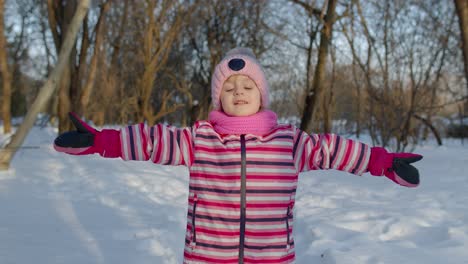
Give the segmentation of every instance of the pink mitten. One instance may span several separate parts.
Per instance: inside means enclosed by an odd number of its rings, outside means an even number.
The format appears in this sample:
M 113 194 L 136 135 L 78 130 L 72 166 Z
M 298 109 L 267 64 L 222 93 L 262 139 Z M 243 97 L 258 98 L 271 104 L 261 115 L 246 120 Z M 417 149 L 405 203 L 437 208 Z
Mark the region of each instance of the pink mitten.
M 372 147 L 370 159 L 368 166 L 368 171 L 375 176 L 385 176 L 396 183 L 408 187 L 417 187 L 419 184 L 419 171 L 413 166 L 409 164 L 421 160 L 423 156 L 411 153 L 388 153 L 383 147 Z
M 73 155 L 85 155 L 97 153 L 104 157 L 114 158 L 121 156 L 121 150 L 120 131 L 110 129 L 106 129 L 99 131 L 90 126 L 80 119 L 73 113 L 69 113 L 69 116 L 72 122 L 77 129 L 76 131 L 68 131 L 58 136 L 54 141 L 54 147 L 56 151 L 62 152 Z

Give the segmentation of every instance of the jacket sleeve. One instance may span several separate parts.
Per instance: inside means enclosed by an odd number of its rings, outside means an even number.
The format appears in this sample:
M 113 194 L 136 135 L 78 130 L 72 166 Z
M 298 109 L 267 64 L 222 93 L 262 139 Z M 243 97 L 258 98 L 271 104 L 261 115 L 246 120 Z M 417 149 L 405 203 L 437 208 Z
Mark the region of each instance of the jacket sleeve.
M 141 124 L 128 126 L 121 129 L 122 155 L 122 159 L 127 160 L 150 160 L 155 163 L 166 165 L 182 165 L 191 166 L 193 161 L 192 140 L 192 127 L 182 128 L 178 128 L 171 126 L 160 124 L 150 127 L 143 123 Z
M 300 172 L 311 170 L 321 170 L 334 169 L 347 172 L 358 175 L 361 175 L 366 172 L 370 156 L 370 147 L 367 145 L 358 141 L 350 140 L 334 134 L 308 134 L 296 128 L 294 139 L 294 146 L 293 153 L 296 169 Z

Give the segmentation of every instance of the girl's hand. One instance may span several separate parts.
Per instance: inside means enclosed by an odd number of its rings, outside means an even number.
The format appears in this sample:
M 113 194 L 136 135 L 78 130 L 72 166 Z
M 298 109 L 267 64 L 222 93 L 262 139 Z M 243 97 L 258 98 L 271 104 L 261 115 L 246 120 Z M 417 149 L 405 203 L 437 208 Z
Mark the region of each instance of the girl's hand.
M 74 113 L 70 112 L 69 116 L 77 131 L 68 131 L 58 136 L 54 141 L 54 149 L 59 152 L 62 152 L 73 155 L 85 155 L 97 153 L 104 157 L 120 157 L 121 152 L 120 145 L 120 131 L 105 129 L 100 132 L 87 124 Z
M 368 171 L 375 176 L 385 176 L 400 185 L 408 187 L 417 187 L 419 184 L 419 172 L 411 163 L 421 160 L 424 156 L 411 153 L 388 153 L 384 148 L 378 147 L 372 147 L 370 159 L 368 166 Z

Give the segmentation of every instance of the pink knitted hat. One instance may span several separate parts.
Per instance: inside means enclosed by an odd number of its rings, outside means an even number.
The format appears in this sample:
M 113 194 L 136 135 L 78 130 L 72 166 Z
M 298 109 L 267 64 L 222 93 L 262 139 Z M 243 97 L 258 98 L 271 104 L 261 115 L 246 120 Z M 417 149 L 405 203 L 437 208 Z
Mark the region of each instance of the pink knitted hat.
M 214 110 L 220 110 L 221 106 L 220 97 L 221 91 L 224 83 L 231 75 L 245 75 L 252 79 L 256 84 L 260 91 L 261 97 L 261 104 L 262 108 L 268 108 L 269 104 L 269 86 L 267 82 L 262 68 L 251 49 L 247 48 L 236 48 L 229 51 L 221 61 L 215 68 L 212 78 L 211 84 L 212 102 Z

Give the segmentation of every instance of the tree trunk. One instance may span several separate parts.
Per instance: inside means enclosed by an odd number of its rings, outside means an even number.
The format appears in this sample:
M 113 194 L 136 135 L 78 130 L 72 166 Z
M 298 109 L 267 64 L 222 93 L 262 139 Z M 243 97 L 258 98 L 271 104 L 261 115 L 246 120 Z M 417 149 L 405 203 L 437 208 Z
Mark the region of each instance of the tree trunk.
M 336 55 L 334 50 L 332 49 L 330 53 L 331 54 L 332 62 L 332 69 L 331 78 L 328 90 L 324 94 L 322 102 L 322 106 L 323 132 L 326 133 L 331 133 L 333 127 L 332 116 L 332 112 L 334 108 L 334 94 L 333 92 L 335 84 L 336 76 Z
M 354 86 L 356 90 L 356 99 L 357 97 L 356 104 L 356 117 L 355 122 L 356 128 L 355 132 L 356 136 L 359 140 L 360 137 L 361 131 L 361 104 L 362 100 L 361 95 L 361 85 L 358 80 L 358 77 L 356 71 L 356 60 L 354 55 L 353 57 L 352 69 Z
M 329 46 L 331 42 L 333 25 L 335 20 L 335 9 L 337 4 L 337 0 L 330 0 L 327 9 L 327 13 L 321 33 L 321 36 L 319 50 L 317 65 L 315 72 L 312 86 L 312 90 L 307 92 L 305 101 L 303 114 L 301 120 L 301 129 L 309 133 L 312 131 L 312 123 L 311 121 L 316 119 L 317 112 L 319 104 L 317 103 L 322 99 L 323 95 L 325 74 L 327 63 L 327 58 L 329 51 Z
M 59 120 L 58 129 L 59 127 L 59 134 L 69 130 L 69 125 L 67 121 L 68 119 L 68 112 L 70 111 L 71 103 L 69 95 L 70 94 L 71 72 L 69 60 L 71 58 L 68 58 L 68 64 L 64 66 L 63 71 L 58 81 L 58 107 L 57 111 Z
M 456 9 L 458 15 L 460 30 L 462 38 L 462 48 L 464 60 L 465 76 L 466 81 L 467 95 L 468 93 L 468 0 L 454 0 Z M 468 111 L 468 99 L 465 100 L 464 109 L 464 114 L 467 115 Z
M 60 133 L 67 131 L 72 129 L 72 125 L 68 117 L 68 112 L 72 109 L 77 93 L 77 87 L 79 87 L 77 80 L 76 56 L 76 49 L 74 44 L 72 50 L 69 56 L 68 63 L 58 83 L 58 107 L 57 111 L 59 122 L 58 128 Z M 77 5 L 81 1 L 58 1 L 48 0 L 48 10 L 49 26 L 52 32 L 57 53 L 60 51 L 64 41 L 64 32 L 67 32 L 70 25 L 72 16 L 76 11 Z
M 5 35 L 4 30 L 4 0 L 0 0 L 0 73 L 2 77 L 2 82 L 3 92 L 1 104 L 2 105 L 1 109 L 4 129 L 4 133 L 6 134 L 11 132 L 11 87 L 12 75 L 8 66 L 8 59 L 7 44 Z
M 104 28 L 104 18 L 106 13 L 109 9 L 110 5 L 110 1 L 108 1 L 103 4 L 96 26 L 95 35 L 95 42 L 94 49 L 90 65 L 89 66 L 89 71 L 87 80 L 80 97 L 80 108 L 83 115 L 87 112 L 87 108 L 89 101 L 90 97 L 92 93 L 96 76 L 99 54 L 100 54 L 104 37 L 103 26 Z M 80 64 L 86 62 L 80 62 Z
M 88 10 L 90 0 L 80 0 L 78 6 L 68 29 L 66 33 L 64 41 L 61 46 L 57 64 L 44 85 L 42 86 L 38 95 L 34 101 L 25 117 L 23 122 L 11 139 L 10 143 L 6 145 L 6 147 L 0 150 L 0 170 L 7 170 L 9 167 L 11 159 L 23 142 L 32 126 L 34 125 L 37 115 L 45 106 L 53 94 L 56 88 L 60 78 L 63 72 L 68 65 L 69 56 L 77 37 L 78 32 L 84 17 Z

